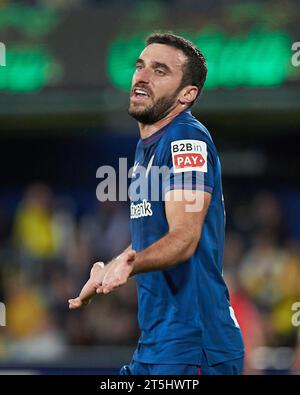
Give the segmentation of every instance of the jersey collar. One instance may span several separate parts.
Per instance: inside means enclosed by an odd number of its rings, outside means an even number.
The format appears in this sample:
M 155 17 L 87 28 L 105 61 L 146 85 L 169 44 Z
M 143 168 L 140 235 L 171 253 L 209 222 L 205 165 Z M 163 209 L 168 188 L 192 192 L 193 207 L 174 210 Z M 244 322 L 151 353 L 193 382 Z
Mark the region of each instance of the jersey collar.
M 185 110 L 179 114 L 167 125 L 164 128 L 160 129 L 156 132 L 150 136 L 144 139 L 141 139 L 143 145 L 147 146 L 155 142 L 166 132 L 168 127 L 174 124 L 175 120 L 176 121 L 183 116 L 188 114 L 191 115 L 191 111 L 189 110 Z

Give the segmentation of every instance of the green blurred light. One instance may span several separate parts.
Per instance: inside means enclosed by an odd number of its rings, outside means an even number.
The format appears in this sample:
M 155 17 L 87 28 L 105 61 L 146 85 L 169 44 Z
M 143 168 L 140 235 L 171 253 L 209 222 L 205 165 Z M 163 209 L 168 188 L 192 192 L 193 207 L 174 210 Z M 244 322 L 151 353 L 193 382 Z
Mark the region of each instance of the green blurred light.
M 8 50 L 6 54 L 6 67 L 0 67 L 0 91 L 15 92 L 33 92 L 41 89 L 51 80 L 54 62 L 51 56 L 44 47 L 17 47 Z
M 207 59 L 208 67 L 208 74 L 205 89 L 250 87 L 271 87 L 283 84 L 289 76 L 289 68 L 291 55 L 290 51 L 292 40 L 288 33 L 280 31 L 251 31 L 242 36 L 227 36 L 222 32 L 215 29 L 207 29 L 196 35 L 182 34 L 192 40 L 202 51 Z M 107 54 L 107 74 L 114 86 L 122 90 L 129 90 L 134 69 L 134 63 L 144 46 L 144 38 L 148 35 L 142 33 L 131 37 L 119 36 L 112 43 Z
M 144 37 L 140 35 L 135 35 L 137 36 L 132 36 L 128 39 L 127 37 L 119 37 L 115 40 L 113 42 L 109 50 L 107 58 L 107 72 L 109 78 L 115 86 L 123 90 L 127 90 L 130 89 L 131 81 L 135 63 L 136 60 L 142 50 L 144 46 Z
M 54 29 L 59 21 L 59 16 L 57 12 L 53 9 L 41 7 L 34 7 L 22 4 L 13 4 L 15 5 L 0 6 L 0 30 L 2 30 L 13 27 L 14 29 L 20 30 L 28 36 L 42 36 L 54 30 Z

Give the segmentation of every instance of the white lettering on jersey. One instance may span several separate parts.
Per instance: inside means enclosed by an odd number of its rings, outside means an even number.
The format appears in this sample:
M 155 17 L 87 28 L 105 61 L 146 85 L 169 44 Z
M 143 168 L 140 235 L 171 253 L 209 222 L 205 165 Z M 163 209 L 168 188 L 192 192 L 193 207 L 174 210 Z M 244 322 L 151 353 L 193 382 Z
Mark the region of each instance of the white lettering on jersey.
M 196 171 L 207 172 L 207 145 L 205 142 L 198 140 L 178 140 L 171 143 L 172 160 L 173 164 L 174 173 L 177 173 L 191 171 Z
M 133 219 L 137 219 L 143 217 L 152 216 L 153 214 L 152 208 L 151 207 L 151 203 L 145 199 L 141 202 L 143 203 L 134 204 L 133 201 L 130 206 L 130 218 Z

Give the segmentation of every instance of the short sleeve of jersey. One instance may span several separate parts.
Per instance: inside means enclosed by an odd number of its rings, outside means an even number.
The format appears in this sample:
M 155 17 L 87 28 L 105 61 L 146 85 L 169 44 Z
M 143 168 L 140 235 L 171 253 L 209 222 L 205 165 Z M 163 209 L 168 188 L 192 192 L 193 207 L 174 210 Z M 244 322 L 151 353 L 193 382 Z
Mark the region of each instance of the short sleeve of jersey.
M 168 167 L 164 173 L 162 182 L 163 192 L 166 193 L 171 190 L 200 190 L 212 193 L 214 186 L 215 170 L 217 158 L 217 154 L 212 142 L 208 138 L 205 133 L 190 126 L 182 124 L 175 131 L 171 130 L 164 144 L 164 146 L 161 152 L 161 165 Z

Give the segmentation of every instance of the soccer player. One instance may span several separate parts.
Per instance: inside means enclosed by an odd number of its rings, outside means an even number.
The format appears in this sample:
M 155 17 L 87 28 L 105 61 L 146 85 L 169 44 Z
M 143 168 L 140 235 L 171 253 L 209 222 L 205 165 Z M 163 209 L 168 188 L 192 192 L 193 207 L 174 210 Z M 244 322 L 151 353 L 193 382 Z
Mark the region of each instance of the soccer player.
M 222 276 L 222 265 L 224 241 L 224 210 L 221 180 L 221 169 L 217 151 L 208 130 L 190 112 L 191 107 L 201 93 L 207 74 L 206 62 L 201 52 L 191 42 L 170 33 L 151 34 L 144 49 L 137 60 L 130 97 L 129 114 L 138 121 L 141 137 L 137 145 L 132 186 L 140 169 L 147 169 L 144 173 L 140 172 L 139 177 L 153 190 L 150 180 L 155 167 L 164 167 L 171 170 L 162 172 L 155 178 L 161 190 L 160 199 L 154 199 L 150 193 L 131 199 L 131 221 L 132 245 L 120 255 L 107 264 L 98 261 L 92 268 L 90 278 L 77 298 L 69 300 L 69 308 L 74 309 L 88 303 L 92 296 L 98 293 L 106 294 L 126 283 L 130 277 L 135 276 L 138 292 L 138 319 L 141 335 L 130 365 L 123 367 L 120 374 L 172 374 L 176 375 L 187 374 L 241 374 L 243 369 L 244 348 L 241 333 L 229 300 L 228 291 Z

